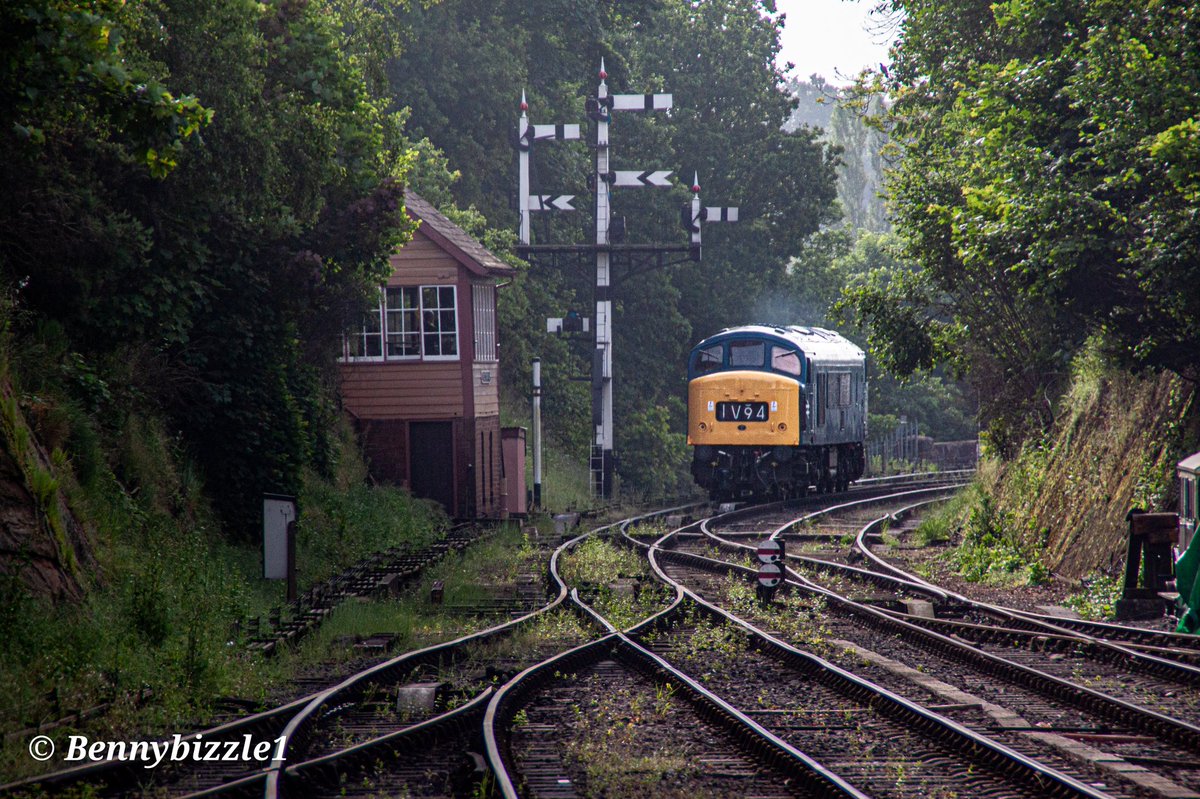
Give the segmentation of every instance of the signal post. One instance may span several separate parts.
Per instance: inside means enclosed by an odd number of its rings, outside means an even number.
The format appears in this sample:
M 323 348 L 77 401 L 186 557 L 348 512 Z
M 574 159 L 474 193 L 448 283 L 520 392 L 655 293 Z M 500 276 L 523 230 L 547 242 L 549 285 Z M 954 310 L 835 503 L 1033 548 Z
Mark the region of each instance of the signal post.
M 609 94 L 604 63 L 601 59 L 597 94 L 586 102 L 587 115 L 596 123 L 596 155 L 594 181 L 594 239 L 591 245 L 533 245 L 530 240 L 530 213 L 540 210 L 575 210 L 569 205 L 574 195 L 559 196 L 532 194 L 529 182 L 529 159 L 534 140 L 579 139 L 579 125 L 530 125 L 526 115 L 528 107 L 523 94 L 518 128 L 519 172 L 518 203 L 520 214 L 519 251 L 528 261 L 547 256 L 557 263 L 559 257 L 580 258 L 594 253 L 595 265 L 594 305 L 595 309 L 594 340 L 591 369 L 593 434 L 590 461 L 592 497 L 609 499 L 612 495 L 615 464 L 614 439 L 613 308 L 614 254 L 625 256 L 631 262 L 636 258 L 657 260 L 657 266 L 670 265 L 663 258 L 668 253 L 680 253 L 683 257 L 669 263 L 700 260 L 700 223 L 708 217 L 716 221 L 737 221 L 737 208 L 704 208 L 699 205 L 699 185 L 694 181 L 692 206 L 684 206 L 685 225 L 691 233 L 689 245 L 629 245 L 612 241 L 611 193 L 613 188 L 671 187 L 670 170 L 638 171 L 615 171 L 610 166 L 610 128 L 613 112 L 650 112 L 670 110 L 674 101 L 671 94 Z

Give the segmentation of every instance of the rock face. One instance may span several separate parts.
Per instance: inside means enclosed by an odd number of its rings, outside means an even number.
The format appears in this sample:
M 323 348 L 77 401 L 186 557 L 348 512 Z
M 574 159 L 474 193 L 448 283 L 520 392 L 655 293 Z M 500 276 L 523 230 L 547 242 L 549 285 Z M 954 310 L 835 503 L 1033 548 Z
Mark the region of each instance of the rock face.
M 0 401 L 3 405 L 3 422 L 0 426 L 0 512 L 0 574 L 7 578 L 15 575 L 23 586 L 35 595 L 58 601 L 80 599 L 83 595 L 86 576 L 96 572 L 88 534 L 71 511 L 55 477 L 55 470 L 48 455 L 38 443 L 20 411 L 10 386 L 5 381 L 0 387 Z
M 1075 385 L 1048 441 L 1031 453 L 1029 446 L 1018 461 L 1003 466 L 994 489 L 999 507 L 1024 538 L 1044 552 L 1044 564 L 1062 577 L 1075 580 L 1099 569 L 1119 576 L 1126 550 L 1127 512 L 1135 506 L 1148 511 L 1175 511 L 1174 466 L 1185 453 L 1179 448 L 1196 435 L 1187 425 L 1196 421 L 1194 389 L 1171 373 L 1145 379 L 1118 373 Z

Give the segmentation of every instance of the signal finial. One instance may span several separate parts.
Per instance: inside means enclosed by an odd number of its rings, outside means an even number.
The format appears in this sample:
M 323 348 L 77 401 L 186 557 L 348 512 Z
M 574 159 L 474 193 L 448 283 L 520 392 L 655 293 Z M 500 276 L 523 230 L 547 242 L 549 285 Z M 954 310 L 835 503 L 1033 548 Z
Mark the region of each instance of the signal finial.
M 525 92 L 526 91 L 522 90 L 521 99 L 519 109 L 523 112 L 527 111 L 529 107 L 526 98 Z
M 606 72 L 604 60 L 602 56 L 599 73 L 599 78 L 603 81 L 608 77 L 608 73 Z
M 698 171 L 694 175 L 693 185 L 691 189 L 693 193 L 697 194 L 700 192 L 701 188 L 698 181 Z

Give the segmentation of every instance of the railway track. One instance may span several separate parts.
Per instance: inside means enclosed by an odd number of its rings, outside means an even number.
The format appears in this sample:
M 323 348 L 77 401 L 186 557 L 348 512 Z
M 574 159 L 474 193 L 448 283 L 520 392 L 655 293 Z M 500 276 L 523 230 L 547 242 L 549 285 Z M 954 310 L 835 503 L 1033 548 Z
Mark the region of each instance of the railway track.
M 1016 628 L 1034 631 L 1067 632 L 1117 644 L 1126 644 L 1151 654 L 1195 665 L 1200 663 L 1200 637 L 1128 625 L 1048 615 L 977 601 L 945 588 L 933 586 L 922 578 L 894 564 L 876 552 L 871 540 L 872 529 L 868 526 L 859 531 L 855 545 L 878 570 L 895 575 L 905 580 L 929 586 L 954 599 L 965 612 L 981 618 L 999 619 Z M 911 529 L 914 513 L 925 503 L 919 503 L 889 515 L 897 535 Z
M 960 600 L 932 586 L 850 567 L 821 558 L 819 568 L 799 568 L 793 575 L 797 587 L 824 601 L 813 619 L 851 660 L 912 693 L 914 685 L 935 688 L 944 701 L 951 697 L 951 716 L 969 710 L 974 727 L 993 735 L 1002 733 L 1011 741 L 1017 732 L 1025 747 L 1032 739 L 1078 762 L 1088 763 L 1089 772 L 1101 767 L 1106 781 L 1120 771 L 1122 781 L 1145 793 L 1172 796 L 1197 795 L 1188 786 L 1198 784 L 1196 724 L 1179 716 L 1192 716 L 1196 697 L 1193 673 L 1170 668 L 1171 681 L 1152 682 L 1144 673 L 1160 666 L 1127 659 L 1114 662 L 1109 644 L 1081 637 L 1058 642 L 1078 657 L 1072 666 L 1061 652 L 1013 648 L 1010 642 L 995 653 L 964 639 L 953 620 L 938 620 L 941 633 L 928 629 L 930 620 L 895 611 L 906 593 L 927 593 L 928 606 L 944 599 Z M 707 531 L 729 550 L 745 550 L 746 544 Z M 963 696 L 964 666 L 970 669 L 970 697 Z M 795 521 L 761 532 L 782 535 Z M 1091 664 L 1091 677 L 1080 674 L 1079 662 Z M 1144 707 L 1149 697 L 1160 697 L 1159 708 Z M 1045 628 L 1026 640 L 1045 640 Z M 1102 683 L 1107 692 L 1088 687 L 1087 682 Z M 807 556 L 798 555 L 788 559 L 805 565 Z M 835 575 L 837 590 L 830 588 L 830 575 Z M 1182 714 L 1181 696 L 1190 698 Z
M 153 769 L 146 769 L 142 762 L 107 760 L 49 773 L 0 787 L 0 795 L 53 795 L 72 790 L 100 796 L 172 796 L 218 794 L 261 795 L 268 771 L 247 760 L 165 762 Z M 356 662 L 368 661 L 367 666 L 320 673 L 297 681 L 297 687 L 309 690 L 299 697 L 262 712 L 242 713 L 215 726 L 177 736 L 185 744 L 223 745 L 248 740 L 274 742 L 289 735 L 289 723 L 313 702 L 360 676 L 374 673 L 394 663 L 412 661 L 420 668 L 425 649 L 388 659 L 363 654 Z M 448 553 L 461 550 L 482 538 L 479 531 L 460 526 L 451 530 L 446 538 L 417 553 L 385 552 L 372 556 L 310 592 L 316 604 L 324 609 L 322 620 L 336 604 L 352 597 L 394 595 L 400 583 L 409 581 Z M 249 648 L 269 656 L 277 643 L 297 641 L 303 635 L 285 624 L 250 641 Z M 377 713 L 381 737 L 388 719 L 395 722 L 386 731 L 419 723 L 424 717 L 420 710 L 401 711 L 393 707 L 391 713 Z M 344 746 L 330 748 L 350 749 L 358 739 L 372 737 L 367 729 L 354 729 L 354 721 L 340 729 Z M 384 653 L 391 643 L 386 635 L 360 642 L 365 653 Z M 496 609 L 493 602 L 480 607 L 460 608 L 484 619 Z M 528 606 L 528 598 L 504 602 L 504 615 Z M 458 637 L 468 655 L 475 635 Z M 446 697 L 456 704 L 463 700 L 448 689 Z M 369 727 L 369 719 L 359 719 L 360 727 Z M 292 629 L 292 635 L 274 635 Z M 427 649 L 440 652 L 439 645 Z
M 650 650 L 682 685 L 698 685 L 697 674 L 678 671 L 674 660 L 689 661 L 685 650 L 714 636 L 698 627 L 697 616 L 710 616 L 733 631 L 733 639 L 693 654 L 690 664 L 694 669 L 713 664 L 714 652 L 732 651 L 746 661 L 736 670 L 728 663 L 701 675 L 706 690 L 718 685 L 735 697 L 733 702 L 719 690 L 714 692 L 730 709 L 726 719 L 744 735 L 751 714 L 771 718 L 770 723 L 758 725 L 778 741 L 804 753 L 807 771 L 796 762 L 788 765 L 800 773 L 836 776 L 840 790 L 869 795 L 1010 795 L 1104 796 L 1089 785 L 996 743 L 895 694 L 790 646 L 688 591 L 656 562 L 656 557 L 704 560 L 715 569 L 750 570 L 662 549 L 661 539 L 648 552 L 658 574 L 688 597 L 624 633 L 613 630 L 626 651 Z M 523 709 L 536 688 L 514 688 L 510 683 L 493 700 L 492 726 L 486 730 L 497 742 L 489 745 L 489 754 L 505 795 L 522 795 L 517 786 L 529 786 L 508 772 L 512 758 L 503 742 L 503 731 Z M 849 726 L 846 721 L 864 713 L 871 715 L 870 746 L 879 746 L 883 757 L 872 761 L 874 751 L 848 741 L 865 730 L 861 720 Z M 573 600 L 600 624 L 610 625 L 574 595 Z M 830 767 L 804 748 L 824 752 L 838 767 Z M 805 715 L 814 705 L 826 711 L 818 721 Z M 920 729 L 921 746 L 914 746 L 913 729 Z M 811 789 L 830 795 L 831 787 L 827 785 Z M 558 795 L 550 785 L 548 794 L 535 791 L 527 795 Z M 645 543 L 628 537 L 632 545 L 646 547 Z M 840 706 L 832 699 L 835 694 L 844 700 Z M 782 668 L 776 661 L 785 661 L 792 669 Z M 852 725 L 854 736 L 845 734 Z
M 592 531 L 558 547 L 547 566 L 552 593 L 537 610 L 454 641 L 396 655 L 287 706 L 230 722 L 222 734 L 283 735 L 287 748 L 266 770 L 157 773 L 152 787 L 103 767 L 91 776 L 103 794 L 154 792 L 175 796 L 469 796 L 491 791 L 504 796 L 895 796 L 1200 797 L 1200 723 L 1192 646 L 1162 635 L 1130 633 L 1116 625 L 1069 625 L 1010 609 L 980 606 L 891 565 L 873 548 L 884 520 L 899 531 L 943 485 L 875 485 L 833 497 L 811 497 L 797 507 L 761 506 L 684 524 L 691 508 L 674 508 Z M 642 584 L 641 616 L 613 623 L 610 586 L 563 580 L 562 567 L 597 536 L 642 553 L 647 574 L 617 582 Z M 753 595 L 754 545 L 771 534 L 788 542 L 789 583 L 765 605 Z M 1169 691 L 1176 694 L 1155 706 L 1148 696 Z

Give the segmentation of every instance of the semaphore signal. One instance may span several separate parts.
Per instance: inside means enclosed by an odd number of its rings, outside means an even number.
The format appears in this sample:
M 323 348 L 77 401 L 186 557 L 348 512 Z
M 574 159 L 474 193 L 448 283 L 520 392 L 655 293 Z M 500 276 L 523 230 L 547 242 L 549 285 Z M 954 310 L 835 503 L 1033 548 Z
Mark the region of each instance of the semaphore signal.
M 585 101 L 585 113 L 596 124 L 595 168 L 588 180 L 588 189 L 594 192 L 595 212 L 593 245 L 530 245 L 530 214 L 536 211 L 570 211 L 574 195 L 529 195 L 529 157 L 535 141 L 580 139 L 580 125 L 529 125 L 526 113 L 528 106 L 523 92 L 517 139 L 519 154 L 519 205 L 520 211 L 519 252 L 528 259 L 540 254 L 576 256 L 588 252 L 595 253 L 595 285 L 594 346 L 592 361 L 593 411 L 593 440 L 590 462 L 592 492 L 595 497 L 611 498 L 614 470 L 612 253 L 655 258 L 658 266 L 666 265 L 662 256 L 678 252 L 697 262 L 701 256 L 700 235 L 702 222 L 737 222 L 737 207 L 705 207 L 700 204 L 698 179 L 694 180 L 692 205 L 684 207 L 684 226 L 690 230 L 690 242 L 683 246 L 666 244 L 632 245 L 623 243 L 622 219 L 611 216 L 612 191 L 621 188 L 671 187 L 672 170 L 612 170 L 609 137 L 614 112 L 646 113 L 672 110 L 673 96 L 667 93 L 643 94 L 610 94 L 606 81 L 608 75 L 601 59 L 597 94 Z M 552 329 L 565 331 L 565 322 L 556 327 L 557 319 L 547 320 Z
M 604 181 L 610 183 L 615 187 L 639 187 L 643 186 L 666 187 L 671 185 L 669 178 L 672 173 L 671 171 L 624 171 L 618 170 L 604 175 Z
M 570 204 L 576 195 L 561 195 L 557 196 L 549 195 L 530 195 L 528 198 L 528 211 L 572 211 L 577 210 Z
M 575 211 L 574 207 L 570 204 L 576 195 L 529 195 L 529 157 L 534 141 L 576 140 L 580 138 L 580 124 L 553 124 L 531 125 L 527 118 L 528 103 L 523 91 L 520 106 L 521 114 L 518 126 L 517 145 L 519 156 L 519 194 L 518 198 L 520 219 L 519 242 L 528 246 L 530 239 L 530 213 L 538 211 Z

